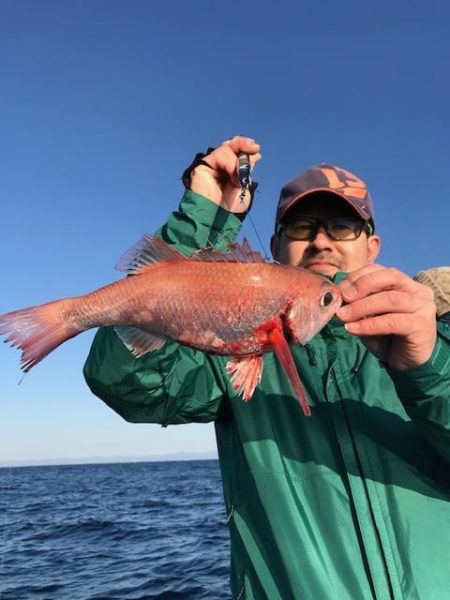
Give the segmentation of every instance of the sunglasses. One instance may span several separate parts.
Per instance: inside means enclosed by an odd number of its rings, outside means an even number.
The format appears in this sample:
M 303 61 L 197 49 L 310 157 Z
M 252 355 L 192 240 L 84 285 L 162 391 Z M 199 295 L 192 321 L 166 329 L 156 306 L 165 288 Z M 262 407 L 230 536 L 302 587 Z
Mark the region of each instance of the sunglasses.
M 338 241 L 351 241 L 357 239 L 364 230 L 371 236 L 374 232 L 373 227 L 369 221 L 364 221 L 360 219 L 349 217 L 332 217 L 325 219 L 318 219 L 310 217 L 300 217 L 288 222 L 280 225 L 280 228 L 289 239 L 304 241 L 309 241 L 315 238 L 320 227 L 323 227 L 327 235 L 331 240 Z

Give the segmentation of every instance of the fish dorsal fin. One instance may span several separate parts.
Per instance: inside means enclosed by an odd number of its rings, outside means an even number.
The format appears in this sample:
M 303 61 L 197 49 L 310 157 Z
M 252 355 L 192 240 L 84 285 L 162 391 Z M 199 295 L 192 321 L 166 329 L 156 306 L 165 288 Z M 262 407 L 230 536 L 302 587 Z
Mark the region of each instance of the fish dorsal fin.
M 156 336 L 135 327 L 129 326 L 121 326 L 114 329 L 124 344 L 132 353 L 136 357 L 140 357 L 148 353 L 160 348 L 165 344 L 167 340 Z
M 247 239 L 245 237 L 242 243 L 234 242 L 226 245 L 226 250 L 224 251 L 216 248 L 212 246 L 208 246 L 197 251 L 191 256 L 191 260 L 198 260 L 216 262 L 262 263 L 266 262 L 265 258 L 258 252 L 253 249 Z
M 155 264 L 160 262 L 174 260 L 187 260 L 187 257 L 179 250 L 173 246 L 168 244 L 161 239 L 149 234 L 145 234 L 137 243 L 124 253 L 116 265 L 117 270 L 131 274 L 136 274 L 142 269 L 147 266 Z
M 185 255 L 178 249 L 159 238 L 149 234 L 145 234 L 139 241 L 123 254 L 116 265 L 117 270 L 130 274 L 136 274 L 146 267 L 161 262 L 175 260 L 187 260 L 217 262 L 263 263 L 267 260 L 257 251 L 252 248 L 246 237 L 241 244 L 237 242 L 228 244 L 225 251 L 219 249 L 210 245 L 193 252 L 190 257 Z

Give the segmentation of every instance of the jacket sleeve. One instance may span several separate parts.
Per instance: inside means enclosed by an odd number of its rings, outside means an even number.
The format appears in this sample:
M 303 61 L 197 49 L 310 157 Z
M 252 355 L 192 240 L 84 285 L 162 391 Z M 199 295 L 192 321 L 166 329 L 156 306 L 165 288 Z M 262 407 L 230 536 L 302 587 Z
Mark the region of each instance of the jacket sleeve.
M 406 411 L 410 417 L 420 429 L 422 433 L 441 455 L 450 462 L 450 324 L 442 322 L 438 324 L 438 339 L 432 355 L 427 363 L 416 368 L 405 371 L 398 371 L 388 370 Z
M 122 343 L 113 328 L 101 328 L 96 334 L 84 368 L 84 375 L 90 390 L 125 419 L 132 422 L 150 422 L 166 424 L 213 421 L 219 409 L 223 394 L 217 369 L 221 364 L 219 359 L 172 342 L 166 343 L 163 348 L 136 359 Z M 200 195 L 187 190 L 182 199 L 178 211 L 171 214 L 169 220 L 156 234 L 186 253 L 210 244 L 221 245 L 234 241 L 241 227 L 241 221 L 233 214 L 226 211 Z

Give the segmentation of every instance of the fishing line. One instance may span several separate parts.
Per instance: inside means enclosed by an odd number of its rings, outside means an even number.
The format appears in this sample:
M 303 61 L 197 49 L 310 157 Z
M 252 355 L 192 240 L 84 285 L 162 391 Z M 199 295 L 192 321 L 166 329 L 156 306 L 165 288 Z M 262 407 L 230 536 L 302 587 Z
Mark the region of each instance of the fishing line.
M 248 218 L 257 238 L 259 244 L 265 258 L 268 262 L 271 262 L 271 260 L 260 236 L 253 220 L 250 214 L 248 214 L 247 217 Z

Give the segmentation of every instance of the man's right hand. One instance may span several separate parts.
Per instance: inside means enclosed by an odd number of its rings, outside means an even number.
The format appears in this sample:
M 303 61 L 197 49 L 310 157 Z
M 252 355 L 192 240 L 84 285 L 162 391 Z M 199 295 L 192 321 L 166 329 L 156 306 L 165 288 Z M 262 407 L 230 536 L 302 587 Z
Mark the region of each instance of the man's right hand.
M 224 142 L 212 152 L 204 157 L 203 161 L 208 163 L 211 168 L 204 165 L 198 165 L 191 173 L 190 190 L 207 198 L 230 212 L 241 213 L 248 210 L 251 200 L 250 192 L 246 191 L 244 198 L 240 198 L 242 190 L 237 175 L 238 153 L 243 152 L 249 155 L 252 169 L 261 158 L 260 145 L 250 138 L 240 136 L 236 136 Z

